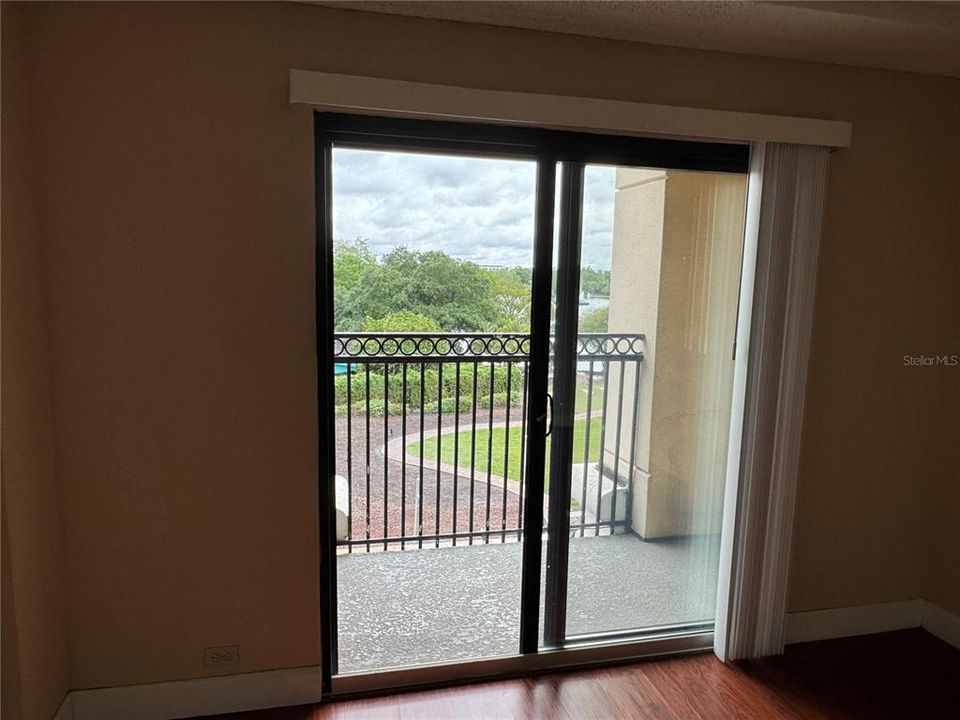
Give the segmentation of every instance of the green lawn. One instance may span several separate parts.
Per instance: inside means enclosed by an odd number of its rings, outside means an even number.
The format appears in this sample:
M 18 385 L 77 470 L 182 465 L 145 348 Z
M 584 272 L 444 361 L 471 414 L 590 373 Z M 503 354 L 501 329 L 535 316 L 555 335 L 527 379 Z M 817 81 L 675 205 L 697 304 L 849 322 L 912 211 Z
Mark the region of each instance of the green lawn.
M 586 381 L 578 379 L 577 386 L 575 408 L 575 414 L 579 414 L 586 413 L 587 409 L 588 391 L 588 385 Z M 602 409 L 604 385 L 602 381 L 597 380 L 593 383 L 592 392 L 593 398 L 591 402 L 591 412 L 596 413 Z
M 502 428 L 493 428 L 492 451 L 490 447 L 490 429 L 478 428 L 476 432 L 475 459 L 475 471 L 479 477 L 488 470 L 488 458 L 493 457 L 491 469 L 492 473 L 520 481 L 521 451 L 521 428 L 518 423 L 509 430 L 509 456 L 505 458 L 508 433 Z M 578 462 L 582 462 L 585 448 L 586 436 L 586 418 L 575 420 L 573 458 Z M 466 468 L 470 466 L 471 445 L 474 433 L 469 430 L 459 432 L 458 458 L 457 465 Z M 601 418 L 593 417 L 590 423 L 590 438 L 589 461 L 596 461 L 600 459 Z M 440 436 L 440 455 L 443 463 L 454 464 L 455 433 L 451 432 Z M 436 460 L 438 455 L 437 438 L 430 438 L 425 441 L 424 454 L 425 459 Z M 413 442 L 407 448 L 408 457 L 419 457 L 420 442 Z M 550 438 L 548 438 L 547 469 L 546 477 L 549 477 L 549 448 Z M 594 412 L 599 406 L 595 399 Z

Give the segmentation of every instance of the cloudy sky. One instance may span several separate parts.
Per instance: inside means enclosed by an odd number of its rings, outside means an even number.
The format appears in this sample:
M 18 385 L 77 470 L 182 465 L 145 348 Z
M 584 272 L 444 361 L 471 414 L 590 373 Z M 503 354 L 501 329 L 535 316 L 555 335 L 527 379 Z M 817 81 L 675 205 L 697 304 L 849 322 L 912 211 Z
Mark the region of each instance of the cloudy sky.
M 440 249 L 452 256 L 484 265 L 503 266 L 532 266 L 536 165 L 532 162 L 512 161 L 362 150 L 333 149 L 333 209 L 334 237 L 339 240 L 367 239 L 370 248 L 378 257 L 401 245 L 417 251 Z M 582 253 L 584 264 L 608 270 L 613 216 L 614 169 L 606 167 L 588 167 L 585 178 L 584 236 Z

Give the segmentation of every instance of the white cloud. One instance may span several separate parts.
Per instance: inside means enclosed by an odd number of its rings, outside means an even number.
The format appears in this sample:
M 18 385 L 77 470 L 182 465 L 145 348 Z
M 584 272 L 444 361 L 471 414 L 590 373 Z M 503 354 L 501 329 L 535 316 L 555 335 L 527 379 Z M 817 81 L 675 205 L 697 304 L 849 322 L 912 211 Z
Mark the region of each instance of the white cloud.
M 338 239 L 367 238 L 371 250 L 379 256 L 401 245 L 417 251 L 440 249 L 455 257 L 485 265 L 532 266 L 536 171 L 534 162 L 335 148 L 333 152 L 333 214 L 334 236 Z M 608 269 L 613 215 L 613 168 L 589 167 L 585 177 L 583 263 Z
M 609 269 L 614 216 L 615 168 L 610 166 L 589 166 L 585 170 L 584 179 L 583 230 L 581 248 L 581 259 L 583 264 L 597 268 Z

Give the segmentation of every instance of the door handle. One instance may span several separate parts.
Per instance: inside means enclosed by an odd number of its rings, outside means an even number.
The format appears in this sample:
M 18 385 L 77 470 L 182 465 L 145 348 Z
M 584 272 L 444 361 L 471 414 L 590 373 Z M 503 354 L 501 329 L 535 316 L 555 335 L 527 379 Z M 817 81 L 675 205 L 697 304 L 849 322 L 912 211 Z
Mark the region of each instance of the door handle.
M 549 409 L 549 422 L 546 433 L 545 432 L 545 437 L 549 437 L 553 433 L 554 415 L 554 399 L 551 393 L 547 393 L 547 397 Z

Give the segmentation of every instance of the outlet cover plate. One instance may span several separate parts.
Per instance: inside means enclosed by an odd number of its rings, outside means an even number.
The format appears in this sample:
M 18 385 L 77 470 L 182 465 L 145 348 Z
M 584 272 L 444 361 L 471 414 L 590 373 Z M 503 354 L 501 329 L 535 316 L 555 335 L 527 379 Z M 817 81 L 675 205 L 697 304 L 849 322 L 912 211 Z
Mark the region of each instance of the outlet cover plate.
M 204 648 L 204 666 L 209 667 L 213 667 L 227 665 L 235 665 L 239 663 L 239 646 L 235 645 L 225 646 L 208 647 Z

